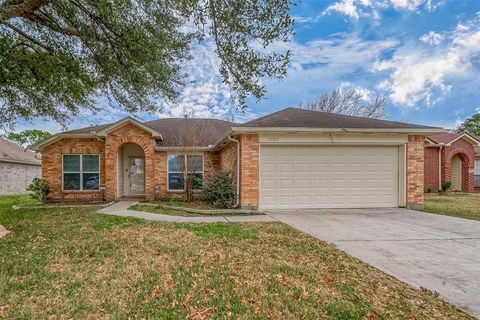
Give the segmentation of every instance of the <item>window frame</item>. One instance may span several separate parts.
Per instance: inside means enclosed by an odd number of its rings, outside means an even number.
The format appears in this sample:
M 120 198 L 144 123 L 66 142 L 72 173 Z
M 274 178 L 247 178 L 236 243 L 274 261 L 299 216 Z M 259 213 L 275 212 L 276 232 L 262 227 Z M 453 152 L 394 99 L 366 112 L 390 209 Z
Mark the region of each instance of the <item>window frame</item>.
M 169 158 L 169 156 L 173 155 L 174 156 L 179 156 L 183 155 L 184 161 L 185 172 L 188 172 L 188 166 L 187 168 L 188 163 L 187 156 L 192 156 L 197 155 L 201 156 L 202 162 L 202 171 L 196 171 L 192 173 L 196 174 L 201 173 L 202 175 L 202 185 L 203 183 L 205 169 L 204 167 L 205 163 L 204 158 L 204 153 L 192 153 L 184 152 L 186 153 L 179 152 L 176 152 L 172 153 L 167 153 L 167 172 L 166 176 L 167 192 L 173 192 L 171 193 L 179 192 L 177 193 L 185 192 L 185 184 L 182 189 L 172 189 L 170 188 L 169 177 L 170 174 L 184 174 L 184 172 L 178 171 L 170 171 Z M 194 189 L 194 191 L 198 191 L 202 189 Z M 184 179 L 185 181 L 185 176 Z
M 89 153 L 83 154 L 74 153 L 70 154 L 62 154 L 62 192 L 68 193 L 73 192 L 96 192 L 100 191 L 101 187 L 101 155 L 98 153 Z M 64 177 L 65 173 L 80 174 L 80 189 L 76 190 L 71 190 L 65 189 L 64 181 Z M 64 171 L 64 156 L 80 156 L 80 172 Z M 83 189 L 83 173 L 98 173 L 98 177 L 99 181 L 98 185 L 98 189 Z M 98 171 L 83 171 L 83 155 L 88 156 L 98 156 Z
M 474 159 L 474 187 L 476 188 L 480 187 L 480 183 L 476 184 L 477 180 L 479 180 L 480 172 L 480 160 L 479 158 L 475 158 L 477 159 Z

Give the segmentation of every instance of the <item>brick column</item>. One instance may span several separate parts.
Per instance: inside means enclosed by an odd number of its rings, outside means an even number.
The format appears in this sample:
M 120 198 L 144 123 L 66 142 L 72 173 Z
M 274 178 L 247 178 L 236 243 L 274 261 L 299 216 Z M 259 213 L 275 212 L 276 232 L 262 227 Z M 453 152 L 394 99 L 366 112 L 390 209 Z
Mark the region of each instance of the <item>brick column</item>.
M 240 166 L 240 204 L 242 208 L 251 207 L 258 208 L 259 204 L 259 139 L 258 134 L 244 134 L 240 136 L 241 151 Z
M 418 135 L 408 136 L 407 153 L 407 180 L 406 191 L 407 207 L 416 209 L 423 207 L 424 199 L 424 141 L 425 137 Z

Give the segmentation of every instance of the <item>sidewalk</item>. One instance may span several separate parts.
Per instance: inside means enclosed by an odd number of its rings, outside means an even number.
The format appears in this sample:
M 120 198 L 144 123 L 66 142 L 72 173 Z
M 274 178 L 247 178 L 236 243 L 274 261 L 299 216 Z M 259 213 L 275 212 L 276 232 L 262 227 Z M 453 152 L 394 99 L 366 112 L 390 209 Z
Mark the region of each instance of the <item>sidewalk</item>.
M 151 221 L 156 221 L 180 223 L 219 223 L 242 222 L 273 222 L 275 220 L 266 215 L 225 216 L 208 216 L 190 217 L 166 215 L 133 210 L 127 210 L 131 206 L 138 201 L 120 201 L 98 211 L 96 212 L 100 214 L 114 215 L 118 216 L 139 218 Z

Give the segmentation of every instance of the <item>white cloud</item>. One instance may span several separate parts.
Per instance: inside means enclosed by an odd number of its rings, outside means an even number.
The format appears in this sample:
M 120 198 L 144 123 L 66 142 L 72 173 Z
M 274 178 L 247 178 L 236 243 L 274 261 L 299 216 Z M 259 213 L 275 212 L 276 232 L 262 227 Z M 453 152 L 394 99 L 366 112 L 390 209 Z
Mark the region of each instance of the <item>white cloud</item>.
M 423 0 L 390 0 L 391 5 L 396 9 L 399 10 L 403 10 L 412 11 L 417 9 L 421 4 L 425 3 L 425 1 Z M 429 2 L 431 1 L 427 1 L 427 6 Z
M 388 91 L 392 102 L 401 105 L 412 107 L 421 102 L 431 105 L 448 93 L 453 88 L 451 79 L 460 79 L 470 76 L 475 69 L 472 60 L 480 56 L 480 21 L 471 21 L 466 27 L 458 28 L 446 35 L 449 43 L 441 47 L 422 49 L 407 47 L 398 50 L 391 59 L 379 61 L 373 70 L 392 72 L 388 79 L 380 83 L 379 87 Z
M 341 13 L 353 19 L 358 20 L 359 17 L 357 9 L 357 5 L 356 5 L 354 0 L 340 0 L 342 1 L 333 4 L 328 7 L 327 8 L 324 12 L 326 14 L 330 13 L 334 11 Z
M 374 98 L 375 94 L 372 90 L 354 84 L 349 82 L 344 82 L 340 84 L 339 89 L 340 91 L 344 91 L 353 90 L 363 98 L 361 99 L 369 103 Z
M 341 0 L 330 5 L 323 11 L 322 15 L 330 14 L 336 12 L 344 15 L 354 20 L 357 20 L 361 17 L 369 17 L 378 22 L 380 15 L 379 11 L 391 8 L 400 11 L 412 12 L 422 7 L 429 11 L 435 10 L 441 3 L 433 4 L 431 0 L 378 0 L 374 1 L 366 0 Z M 295 18 L 297 22 L 304 23 L 318 20 L 321 16 L 317 16 L 312 19 L 307 17 L 297 17 Z
M 435 31 L 431 31 L 428 33 L 423 35 L 418 39 L 420 40 L 423 42 L 424 42 L 433 46 L 436 45 L 438 45 L 443 41 L 444 37 L 443 35 L 433 32 Z

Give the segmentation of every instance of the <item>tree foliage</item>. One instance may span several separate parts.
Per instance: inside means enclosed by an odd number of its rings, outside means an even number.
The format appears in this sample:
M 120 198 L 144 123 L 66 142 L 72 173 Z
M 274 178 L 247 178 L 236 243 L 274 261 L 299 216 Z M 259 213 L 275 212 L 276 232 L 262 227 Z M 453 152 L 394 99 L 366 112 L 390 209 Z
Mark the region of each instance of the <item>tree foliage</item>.
M 44 140 L 50 137 L 51 135 L 49 132 L 37 129 L 34 129 L 30 130 L 25 130 L 19 133 L 12 132 L 7 135 L 7 139 L 8 139 L 15 142 L 25 148 L 26 148 L 34 144 Z
M 259 100 L 264 96 L 264 88 L 260 81 L 261 77 L 284 77 L 288 61 L 288 52 L 277 54 L 264 49 L 275 41 L 287 41 L 292 31 L 292 20 L 289 14 L 290 0 L 49 0 L 5 0 L 0 3 L 0 124 L 12 123 L 18 117 L 29 119 L 35 117 L 51 118 L 62 123 L 83 108 L 96 109 L 94 102 L 96 97 L 105 96 L 112 102 L 117 102 L 130 112 L 158 110 L 162 101 L 173 101 L 184 83 L 184 76 L 180 68 L 190 57 L 195 44 L 201 41 L 213 41 L 221 62 L 219 68 L 224 82 L 230 86 L 235 94 L 239 107 L 244 107 L 247 96 L 252 95 Z
M 384 95 L 377 94 L 372 98 L 367 98 L 360 92 L 354 88 L 347 90 L 336 89 L 328 93 L 323 94 L 313 101 L 301 105 L 300 107 L 308 110 L 328 112 L 337 113 L 347 115 L 364 117 L 369 118 L 384 118 L 386 115 L 386 106 L 387 100 Z
M 480 113 L 478 113 L 468 118 L 459 126 L 458 130 L 461 132 L 467 132 L 474 135 L 479 136 L 480 136 Z

